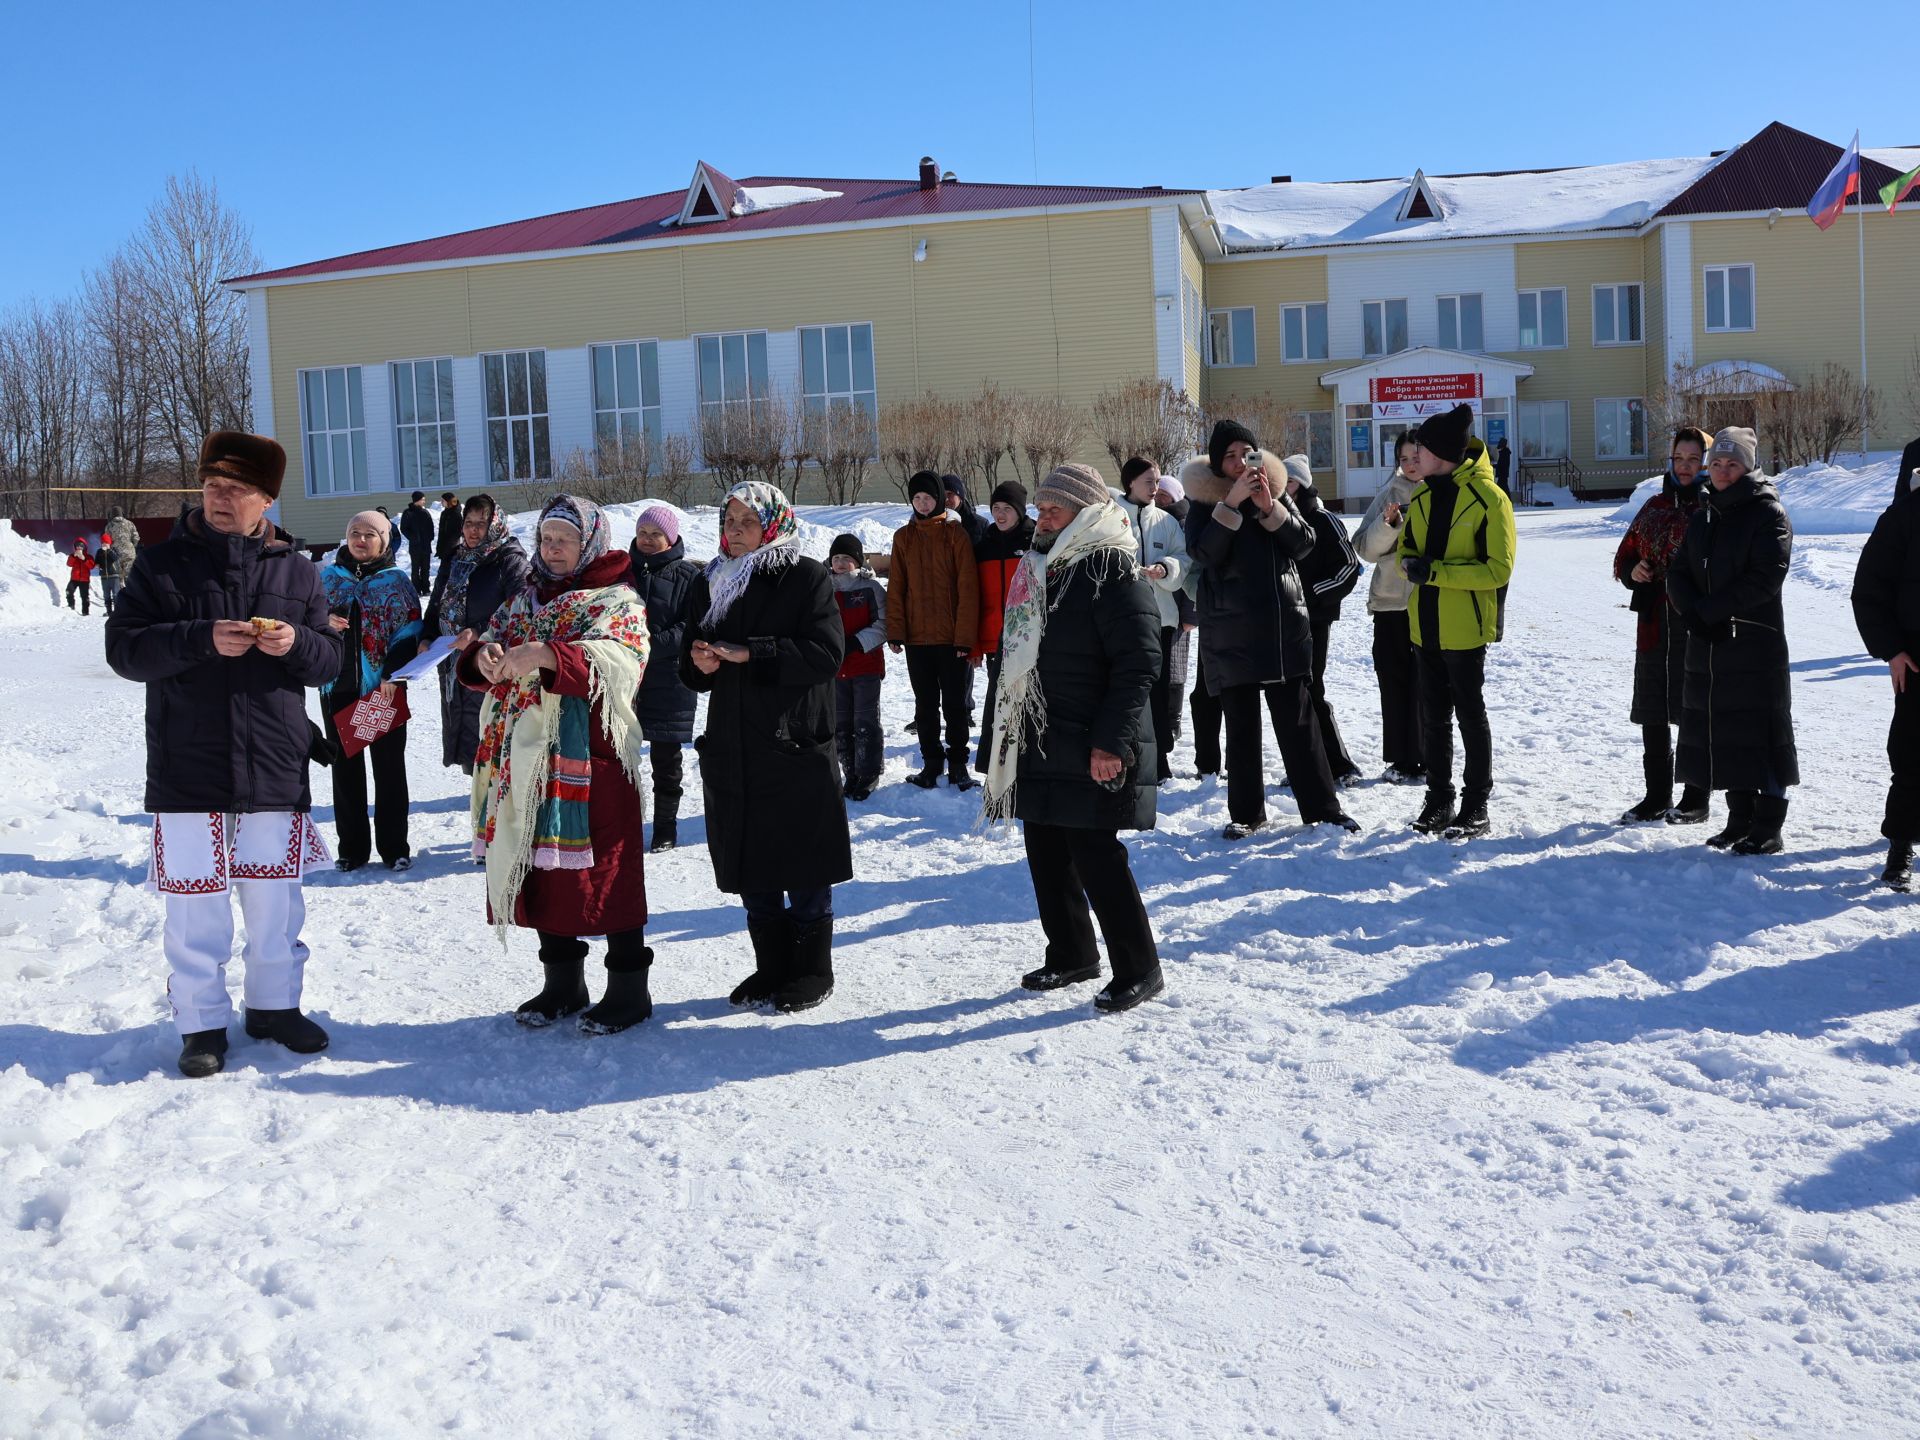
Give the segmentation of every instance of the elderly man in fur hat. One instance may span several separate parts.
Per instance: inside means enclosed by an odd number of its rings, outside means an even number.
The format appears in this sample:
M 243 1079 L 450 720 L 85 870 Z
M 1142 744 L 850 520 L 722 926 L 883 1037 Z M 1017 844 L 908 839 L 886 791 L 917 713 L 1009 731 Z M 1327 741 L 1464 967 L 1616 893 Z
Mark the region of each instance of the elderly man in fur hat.
M 1126 1011 L 1164 989 L 1156 947 L 1119 830 L 1153 827 L 1157 773 L 1149 698 L 1161 661 L 1160 615 L 1151 588 L 1139 571 L 1137 538 L 1097 470 L 1065 464 L 1048 475 L 1035 494 L 1037 519 L 1031 547 L 1008 586 L 985 794 L 989 820 L 1022 820 L 1028 861 L 1046 944 L 1044 963 L 1021 980 L 1026 989 L 1051 990 L 1097 978 L 1100 968 L 1089 905 L 1107 942 L 1112 981 L 1093 1001 L 1102 1011 Z
M 342 659 L 317 571 L 293 540 L 266 518 L 285 476 L 286 453 L 268 437 L 221 430 L 207 437 L 200 456 L 201 506 L 186 510 L 168 541 L 141 549 L 106 631 L 107 661 L 119 675 L 146 684 L 147 808 L 155 816 L 148 884 L 165 898 L 169 1001 L 183 1042 L 178 1068 L 190 1077 L 210 1076 L 224 1068 L 231 1003 L 224 977 L 233 945 L 232 890 L 245 921 L 245 1027 L 249 1035 L 307 1054 L 326 1048 L 326 1032 L 300 1012 L 304 962 L 302 876 L 332 862 L 309 813 L 307 689 L 337 676 Z

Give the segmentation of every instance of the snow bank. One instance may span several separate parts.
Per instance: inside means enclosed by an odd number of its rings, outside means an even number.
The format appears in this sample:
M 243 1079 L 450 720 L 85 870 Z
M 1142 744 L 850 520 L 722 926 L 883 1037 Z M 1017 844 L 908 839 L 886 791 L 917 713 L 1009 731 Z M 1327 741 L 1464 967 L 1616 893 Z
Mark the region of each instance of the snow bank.
M 61 623 L 69 614 L 62 602 L 66 574 L 58 553 L 50 545 L 21 536 L 8 525 L 0 526 L 0 624 L 10 629 L 34 628 Z
M 1892 499 L 1899 458 L 1891 457 L 1857 468 L 1817 464 L 1792 468 L 1773 478 L 1798 535 L 1867 534 Z M 1654 476 L 1640 483 L 1630 497 L 1609 517 L 1623 530 L 1649 497 L 1659 492 L 1662 476 Z
M 906 504 L 795 507 L 799 525 L 799 542 L 802 552 L 824 562 L 834 537 L 846 531 L 855 534 L 868 553 L 890 551 L 893 532 L 906 523 L 911 510 Z M 642 500 L 603 507 L 612 524 L 610 544 L 625 548 L 632 543 L 639 514 L 658 503 L 681 515 L 681 535 L 689 558 L 703 563 L 718 554 L 719 507 L 708 505 L 682 509 L 667 501 Z M 518 511 L 509 517 L 509 529 L 532 554 L 538 510 Z
M 738 187 L 732 209 L 732 215 L 742 216 L 840 197 L 845 193 L 804 186 L 778 185 L 759 187 Z

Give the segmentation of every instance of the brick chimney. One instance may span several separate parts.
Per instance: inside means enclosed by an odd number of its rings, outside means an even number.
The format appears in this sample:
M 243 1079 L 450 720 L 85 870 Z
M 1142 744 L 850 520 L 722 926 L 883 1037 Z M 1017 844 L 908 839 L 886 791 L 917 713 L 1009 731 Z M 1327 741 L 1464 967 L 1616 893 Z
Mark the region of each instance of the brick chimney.
M 928 192 L 937 191 L 941 184 L 941 176 L 937 164 L 931 156 L 922 156 L 919 165 L 919 190 Z

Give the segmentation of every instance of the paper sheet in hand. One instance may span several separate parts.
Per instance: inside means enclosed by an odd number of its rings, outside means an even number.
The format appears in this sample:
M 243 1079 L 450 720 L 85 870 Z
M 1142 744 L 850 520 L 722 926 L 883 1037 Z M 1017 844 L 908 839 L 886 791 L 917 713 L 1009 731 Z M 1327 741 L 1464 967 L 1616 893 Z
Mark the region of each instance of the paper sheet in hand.
M 396 681 L 409 682 L 422 678 L 453 652 L 455 636 L 442 636 L 421 650 L 414 659 L 394 672 L 389 678 Z

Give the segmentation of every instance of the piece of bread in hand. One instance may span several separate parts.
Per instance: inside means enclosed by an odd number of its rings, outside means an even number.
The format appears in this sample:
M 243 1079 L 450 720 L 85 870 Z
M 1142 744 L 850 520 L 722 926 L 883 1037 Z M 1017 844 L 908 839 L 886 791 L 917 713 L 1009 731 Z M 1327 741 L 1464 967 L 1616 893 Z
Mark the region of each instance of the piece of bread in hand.
M 283 622 L 273 618 L 255 616 L 251 618 L 249 622 L 257 635 L 278 629 Z

